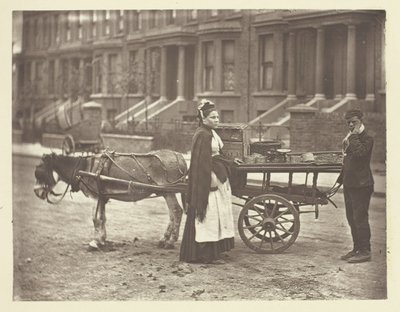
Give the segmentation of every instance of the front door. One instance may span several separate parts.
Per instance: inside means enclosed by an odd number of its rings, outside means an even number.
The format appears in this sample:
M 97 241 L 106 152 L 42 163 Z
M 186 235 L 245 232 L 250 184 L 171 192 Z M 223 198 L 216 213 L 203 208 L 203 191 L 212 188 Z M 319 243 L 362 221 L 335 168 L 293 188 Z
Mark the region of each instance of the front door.
M 304 29 L 297 32 L 296 41 L 296 93 L 299 98 L 303 98 L 314 94 L 315 87 L 315 66 L 316 34 L 315 30 L 311 29 Z
M 324 55 L 324 93 L 328 99 L 341 99 L 346 93 L 345 87 L 346 83 L 345 77 L 346 71 L 346 58 L 347 36 L 347 28 L 343 25 L 337 25 L 326 28 L 325 38 Z
M 166 84 L 167 88 L 166 93 L 168 100 L 172 100 L 176 99 L 177 95 L 178 63 L 178 47 L 176 46 L 168 46 L 167 49 L 167 63 Z
M 192 100 L 194 96 L 194 83 L 195 61 L 195 47 L 192 45 L 185 47 L 185 76 L 184 91 L 184 95 L 186 100 Z

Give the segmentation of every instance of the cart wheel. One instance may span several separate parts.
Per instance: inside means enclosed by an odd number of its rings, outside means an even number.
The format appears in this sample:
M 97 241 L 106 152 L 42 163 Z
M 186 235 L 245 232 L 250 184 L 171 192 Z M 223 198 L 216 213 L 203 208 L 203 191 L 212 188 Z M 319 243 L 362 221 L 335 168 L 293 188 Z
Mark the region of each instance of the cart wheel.
M 259 239 L 263 239 L 263 234 L 258 233 L 257 228 L 251 227 L 252 223 L 250 218 L 246 214 L 243 219 L 244 219 L 245 224 L 249 231 L 253 234 Z M 289 236 L 292 231 L 293 233 L 294 228 L 294 224 L 292 224 L 290 228 L 289 227 L 288 232 L 281 233 L 281 238 L 285 238 Z M 267 209 L 272 210 L 274 205 L 275 204 L 270 203 L 266 203 L 266 205 Z M 281 239 L 277 236 L 272 238 L 274 242 L 275 242 Z M 299 212 L 299 206 L 294 204 L 295 209 Z M 279 208 L 286 207 L 281 205 L 280 205 Z M 264 207 L 260 206 L 258 206 L 262 209 L 264 209 Z
M 64 140 L 62 144 L 62 153 L 63 155 L 67 155 L 71 154 L 75 152 L 75 143 L 73 138 L 71 135 L 67 135 Z
M 291 203 L 281 196 L 270 194 L 255 197 L 244 206 L 239 215 L 238 228 L 240 236 L 244 243 L 250 248 L 254 250 L 258 253 L 262 253 L 269 254 L 282 252 L 288 248 L 293 244 L 297 237 L 300 229 L 299 213 L 295 207 Z

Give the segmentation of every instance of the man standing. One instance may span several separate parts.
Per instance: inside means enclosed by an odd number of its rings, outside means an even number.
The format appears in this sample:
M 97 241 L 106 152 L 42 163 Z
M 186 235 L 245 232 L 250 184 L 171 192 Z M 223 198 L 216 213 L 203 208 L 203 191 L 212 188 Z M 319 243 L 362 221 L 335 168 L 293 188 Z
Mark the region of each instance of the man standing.
M 370 163 L 373 144 L 373 138 L 368 135 L 362 122 L 363 113 L 357 109 L 346 111 L 345 117 L 349 132 L 343 141 L 343 164 L 341 172 L 337 180 L 338 184 L 343 184 L 343 188 L 346 211 L 346 215 L 351 231 L 353 242 L 353 249 L 341 257 L 342 260 L 346 260 L 350 263 L 357 263 L 371 261 L 371 255 L 370 238 L 371 236 L 368 218 L 368 212 L 370 200 L 373 190 L 374 181 L 370 167 Z

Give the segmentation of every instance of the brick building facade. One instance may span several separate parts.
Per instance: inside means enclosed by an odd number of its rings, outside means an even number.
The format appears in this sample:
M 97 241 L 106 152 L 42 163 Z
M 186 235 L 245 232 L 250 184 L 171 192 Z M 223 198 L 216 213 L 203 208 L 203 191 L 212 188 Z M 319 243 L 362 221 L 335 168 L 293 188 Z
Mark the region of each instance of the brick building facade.
M 193 117 L 198 99 L 207 98 L 217 102 L 223 122 L 248 122 L 270 110 L 286 99 L 290 105 L 314 100 L 324 107 L 331 107 L 344 99 L 357 101 L 369 111 L 385 112 L 385 87 L 384 38 L 385 11 L 236 10 L 96 10 L 92 11 L 23 11 L 23 33 L 22 52 L 15 59 L 14 112 L 33 118 L 47 107 L 69 98 L 72 102 L 79 98 L 89 99 L 103 104 L 102 119 L 121 121 L 125 118 L 143 119 L 145 109 L 147 118 L 157 117 L 189 120 Z

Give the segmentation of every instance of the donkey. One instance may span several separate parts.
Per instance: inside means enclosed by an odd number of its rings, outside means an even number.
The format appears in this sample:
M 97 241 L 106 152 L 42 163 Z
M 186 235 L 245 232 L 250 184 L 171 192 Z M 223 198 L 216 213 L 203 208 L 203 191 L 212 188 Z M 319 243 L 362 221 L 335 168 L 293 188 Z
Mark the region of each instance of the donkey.
M 87 156 L 66 156 L 53 153 L 43 155 L 41 162 L 35 169 L 36 184 L 34 188 L 35 194 L 41 199 L 46 199 L 50 203 L 54 203 L 49 195 L 58 196 L 53 190 L 58 181 L 61 180 L 68 184 L 63 196 L 71 186 L 71 192 L 81 191 L 87 196 L 98 200 L 92 212 L 94 228 L 94 238 L 89 244 L 90 248 L 98 249 L 105 246 L 106 238 L 106 219 L 105 206 L 109 199 L 129 202 L 138 201 L 148 197 L 154 193 L 158 196 L 163 196 L 169 209 L 169 223 L 165 232 L 158 244 L 159 248 L 172 249 L 179 236 L 179 230 L 183 211 L 177 200 L 175 193 L 154 189 L 132 187 L 112 181 L 105 182 L 100 180 L 101 176 L 107 176 L 111 178 L 142 183 L 146 185 L 158 186 L 185 185 L 183 182 L 187 173 L 187 164 L 181 154 L 170 150 L 163 150 L 155 151 L 145 154 L 117 153 L 105 150 L 102 154 Z M 79 171 L 90 172 L 96 176 L 79 175 Z M 184 195 L 181 199 L 184 203 Z M 62 200 L 63 195 L 58 201 Z

